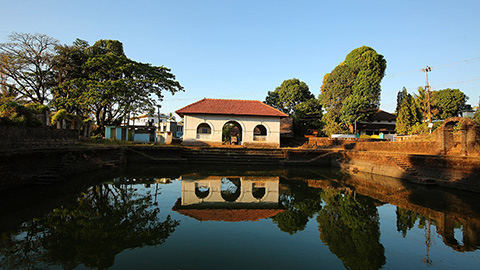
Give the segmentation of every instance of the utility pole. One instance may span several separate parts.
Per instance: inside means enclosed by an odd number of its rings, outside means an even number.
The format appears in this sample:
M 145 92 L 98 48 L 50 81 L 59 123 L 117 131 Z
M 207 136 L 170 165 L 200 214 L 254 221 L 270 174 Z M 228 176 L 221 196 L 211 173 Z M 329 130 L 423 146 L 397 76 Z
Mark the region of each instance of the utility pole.
M 432 71 L 431 67 L 427 66 L 425 66 L 427 67 L 421 70 L 426 73 L 426 86 L 425 86 L 427 102 L 428 114 L 428 118 L 429 124 L 428 124 L 431 134 L 432 126 L 433 128 L 432 121 L 431 109 L 430 96 L 430 88 L 428 78 L 428 73 Z

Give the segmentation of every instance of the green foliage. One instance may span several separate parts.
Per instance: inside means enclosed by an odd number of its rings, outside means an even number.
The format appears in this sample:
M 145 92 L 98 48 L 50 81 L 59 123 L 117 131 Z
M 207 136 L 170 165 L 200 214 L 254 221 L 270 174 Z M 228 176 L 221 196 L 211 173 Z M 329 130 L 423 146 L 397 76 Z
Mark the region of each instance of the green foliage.
M 349 133 L 349 132 L 345 125 L 342 124 L 337 121 L 338 120 L 335 116 L 333 112 L 329 111 L 323 116 L 323 120 L 324 124 L 322 131 L 329 137 L 333 134 L 344 134 Z
M 280 195 L 280 203 L 287 210 L 273 217 L 273 222 L 278 226 L 281 231 L 288 233 L 292 235 L 297 232 L 304 230 L 309 218 L 313 217 L 321 208 L 321 200 L 320 191 L 316 189 L 310 188 L 304 183 L 293 182 L 289 185 L 291 192 L 289 195 Z
M 418 94 L 414 94 L 414 98 L 418 108 L 419 108 L 421 115 L 421 120 L 426 120 L 428 116 L 428 108 L 427 95 L 426 91 L 423 87 L 419 87 L 417 91 L 418 91 Z
M 73 269 L 81 265 L 88 268 L 103 269 L 111 267 L 117 254 L 127 249 L 133 249 L 138 247 L 162 245 L 180 223 L 168 216 L 162 221 L 159 217 L 159 208 L 154 206 L 154 202 L 151 194 L 141 195 L 131 186 L 117 186 L 100 184 L 92 187 L 84 193 L 73 203 L 57 208 L 41 217 L 22 224 L 19 232 L 5 233 L 0 237 L 0 252 L 2 259 L 0 267 L 7 269 L 18 269 L 43 268 L 42 265 L 47 265 L 51 268 Z
M 64 109 L 60 109 L 56 114 L 52 116 L 51 120 L 51 124 L 54 125 L 59 121 L 63 120 L 68 118 L 68 114 L 66 110 Z
M 25 105 L 25 107 L 29 109 L 33 114 L 41 114 L 46 113 L 50 111 L 50 108 L 46 105 L 44 105 L 36 103 L 30 103 Z
M 357 73 L 353 68 L 346 65 L 342 63 L 336 67 L 331 73 L 327 73 L 324 77 L 321 92 L 319 99 L 322 105 L 326 111 L 330 112 L 332 116 L 335 116 L 335 121 L 339 123 L 340 117 L 340 112 L 344 102 L 345 98 L 352 94 L 352 88 L 354 84 Z
M 43 124 L 39 120 L 35 118 L 34 114 L 35 110 L 25 106 L 19 104 L 13 101 L 8 102 L 0 104 L 0 124 L 6 125 L 29 126 L 40 126 Z
M 364 120 L 369 120 L 378 110 L 380 98 L 380 83 L 384 75 L 386 64 L 384 57 L 368 46 L 364 46 L 353 50 L 346 56 L 345 61 L 336 67 L 330 74 L 326 74 L 324 78 L 319 99 L 327 112 L 331 112 L 330 119 L 337 123 L 336 125 L 326 123 L 326 126 L 334 127 L 343 124 L 350 127 L 355 121 Z M 328 129 L 333 131 L 333 128 Z
M 409 134 L 414 135 L 426 135 L 430 133 L 430 129 L 427 122 L 418 122 L 411 126 Z M 443 122 L 433 122 L 432 132 L 436 130 L 442 123 Z
M 412 229 L 415 225 L 415 223 L 418 217 L 418 214 L 412 211 L 404 209 L 397 207 L 396 211 L 397 221 L 396 220 L 397 231 L 402 233 L 402 235 L 405 239 L 408 230 Z
M 282 84 L 273 91 L 269 91 L 267 96 L 265 100 L 265 104 L 267 104 L 289 115 L 294 115 L 296 106 L 301 103 L 314 98 L 314 95 L 310 92 L 308 87 L 305 82 L 300 81 L 299 79 L 294 78 L 283 81 Z
M 295 133 L 300 134 L 305 134 L 309 130 L 321 130 L 323 126 L 322 117 L 322 107 L 318 99 L 312 98 L 296 105 L 295 112 L 293 117 L 294 121 L 294 127 Z
M 415 124 L 420 123 L 420 112 L 414 99 L 411 95 L 405 92 L 406 94 L 398 108 L 397 116 L 396 121 L 396 132 L 400 134 L 411 134 L 412 128 Z
M 463 106 L 468 98 L 465 94 L 458 89 L 452 89 L 449 88 L 441 90 L 431 92 L 432 96 L 431 99 L 432 113 L 435 119 L 445 119 L 451 117 L 457 116 L 460 107 Z
M 478 108 L 476 112 L 475 112 L 473 120 L 478 124 L 480 124 L 480 107 L 479 110 Z
M 400 107 L 403 101 L 407 96 L 407 91 L 405 87 L 403 87 L 402 90 L 397 93 L 397 103 L 395 111 L 395 114 L 397 114 L 397 116 L 400 109 Z
M 308 221 L 308 216 L 307 216 L 301 212 L 297 211 L 286 211 L 278 214 L 274 217 L 273 218 L 273 222 L 278 226 L 281 231 L 288 233 L 291 235 L 295 234 L 296 232 L 304 230 L 306 225 Z
M 346 269 L 380 269 L 385 264 L 386 260 L 384 252 L 384 248 L 380 241 L 379 218 L 376 206 L 371 198 L 361 196 L 357 194 L 355 198 L 351 195 L 342 193 L 338 190 L 326 189 L 322 195 L 325 205 L 318 214 L 317 221 L 319 225 L 320 235 L 322 242 L 328 245 L 331 252 L 335 254 L 343 263 Z
M 130 115 L 156 109 L 156 102 L 162 100 L 164 90 L 173 94 L 179 91 L 183 91 L 183 87 L 176 80 L 170 69 L 162 66 L 153 66 L 149 64 L 133 61 L 125 56 L 122 43 L 115 40 L 99 40 L 91 47 L 84 41 L 78 40 L 71 46 L 61 46 L 57 47 L 58 56 L 55 62 L 55 66 L 61 80 L 58 86 L 54 91 L 55 98 L 54 103 L 56 107 L 83 116 L 93 115 L 100 130 L 104 125 L 119 123 Z

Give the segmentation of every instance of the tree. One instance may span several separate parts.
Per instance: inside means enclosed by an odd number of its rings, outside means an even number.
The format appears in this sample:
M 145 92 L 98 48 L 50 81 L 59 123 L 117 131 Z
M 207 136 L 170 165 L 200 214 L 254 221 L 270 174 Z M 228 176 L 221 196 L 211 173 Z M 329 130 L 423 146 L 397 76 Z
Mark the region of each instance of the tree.
M 0 70 L 7 79 L 1 80 L 3 90 L 7 88 L 34 103 L 45 104 L 49 99 L 52 87 L 55 85 L 55 79 L 53 67 L 53 58 L 58 41 L 55 39 L 43 34 L 14 33 L 8 36 L 10 42 L 0 44 Z
M 331 120 L 335 121 L 336 123 L 340 123 L 341 111 L 345 98 L 352 94 L 352 88 L 354 84 L 357 73 L 354 69 L 344 64 L 340 64 L 330 73 L 328 73 L 324 76 L 323 83 L 321 90 L 321 93 L 319 97 L 321 104 L 324 108 L 330 115 Z
M 417 91 L 418 91 L 418 95 L 414 93 L 414 97 L 415 101 L 416 102 L 421 114 L 421 120 L 425 120 L 428 114 L 428 103 L 425 89 L 423 87 L 419 87 Z
M 92 47 L 79 39 L 71 46 L 59 47 L 59 57 L 56 62 L 56 68 L 60 75 L 61 81 L 55 91 L 55 103 L 58 108 L 64 108 L 68 111 L 77 111 L 93 115 L 101 131 L 106 124 L 118 124 L 124 119 L 128 119 L 130 114 L 134 114 L 142 112 L 153 112 L 157 106 L 157 102 L 163 101 L 163 91 L 167 91 L 173 94 L 179 91 L 184 91 L 182 87 L 168 68 L 134 61 L 126 57 L 123 51 L 123 46 L 121 42 L 114 40 L 99 40 Z
M 352 88 L 352 94 L 348 96 L 345 100 L 341 110 L 341 121 L 350 127 L 355 121 L 364 120 L 370 120 L 378 110 L 380 103 L 380 95 L 381 89 L 380 84 L 385 74 L 386 64 L 384 57 L 371 48 L 366 46 L 364 46 L 354 50 L 347 55 L 345 60 L 345 64 L 351 67 L 358 72 L 355 78 L 355 81 Z
M 412 128 L 418 123 L 420 123 L 420 112 L 414 99 L 411 95 L 405 92 L 405 96 L 402 100 L 400 104 L 397 112 L 396 125 L 396 132 L 400 134 L 411 134 Z
M 296 133 L 305 134 L 308 130 L 321 129 L 323 124 L 322 119 L 322 107 L 318 99 L 312 98 L 307 100 L 296 105 L 294 111 L 295 111 L 294 116 L 294 127 Z
M 458 89 L 452 89 L 448 88 L 443 90 L 433 91 L 431 97 L 432 115 L 433 113 L 434 118 L 439 119 L 445 119 L 451 117 L 458 116 L 459 108 L 464 105 L 468 97 L 462 92 Z
M 299 80 L 299 79 L 294 78 L 283 81 L 282 84 L 273 91 L 269 91 L 266 98 L 264 103 L 269 105 L 289 115 L 293 115 L 295 112 L 295 107 L 299 104 L 310 99 L 314 98 L 314 96 L 309 90 L 309 88 L 306 83 Z
M 480 102 L 479 100 L 479 105 L 476 112 L 475 111 L 474 117 L 474 121 L 478 124 L 480 124 Z
M 397 103 L 395 111 L 396 114 L 398 114 L 398 112 L 403 101 L 407 95 L 408 94 L 406 88 L 404 87 L 403 86 L 402 90 L 397 93 Z
M 355 121 L 364 120 L 369 120 L 378 110 L 380 98 L 380 83 L 384 75 L 386 64 L 384 57 L 368 46 L 364 46 L 353 50 L 346 56 L 345 61 L 339 65 L 329 74 L 325 75 L 319 99 L 329 115 L 330 121 L 335 121 L 335 125 L 326 123 L 326 127 L 336 126 L 347 127 L 351 130 Z

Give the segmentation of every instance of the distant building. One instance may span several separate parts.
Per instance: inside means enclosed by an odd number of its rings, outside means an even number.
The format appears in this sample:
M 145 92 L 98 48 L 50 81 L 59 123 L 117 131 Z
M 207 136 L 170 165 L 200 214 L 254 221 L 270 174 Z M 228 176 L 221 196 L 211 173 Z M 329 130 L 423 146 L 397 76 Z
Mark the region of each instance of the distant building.
M 146 126 L 150 125 L 151 126 L 159 123 L 159 119 L 158 114 L 156 115 L 142 114 L 142 115 L 131 117 L 129 120 L 129 125 L 132 126 Z M 167 117 L 165 115 L 161 115 L 160 120 L 162 122 L 167 121 Z
M 179 116 L 183 118 L 184 127 L 183 132 L 183 144 L 188 145 L 215 145 L 230 144 L 254 146 L 269 146 L 280 147 L 280 119 L 289 116 L 284 113 L 274 108 L 259 101 L 247 100 L 239 100 L 207 99 L 205 98 L 176 111 Z
M 458 115 L 461 117 L 466 117 L 473 118 L 475 113 L 475 111 L 470 104 L 466 104 L 460 108 L 459 111 Z
M 380 110 L 379 109 L 374 116 L 372 122 L 357 122 L 356 127 L 357 132 L 360 135 L 371 135 L 390 134 L 394 134 L 396 133 L 395 129 L 396 125 L 396 115 Z

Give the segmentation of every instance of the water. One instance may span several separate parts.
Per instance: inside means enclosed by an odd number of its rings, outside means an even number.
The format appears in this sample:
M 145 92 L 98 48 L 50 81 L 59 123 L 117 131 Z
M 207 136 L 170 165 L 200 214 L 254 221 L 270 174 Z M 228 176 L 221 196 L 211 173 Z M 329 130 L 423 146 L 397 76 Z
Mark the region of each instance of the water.
M 360 173 L 350 175 L 334 170 L 307 168 L 284 169 L 280 168 L 168 166 L 164 167 L 144 165 L 119 170 L 105 171 L 80 176 L 58 185 L 47 187 L 33 187 L 1 193 L 0 232 L 0 269 L 265 269 L 480 269 L 480 208 L 477 194 L 411 185 L 396 179 Z

